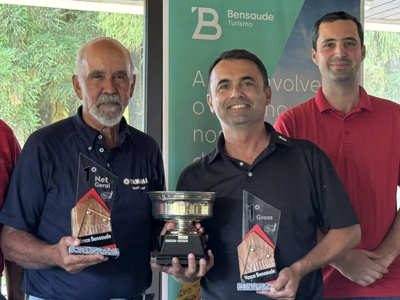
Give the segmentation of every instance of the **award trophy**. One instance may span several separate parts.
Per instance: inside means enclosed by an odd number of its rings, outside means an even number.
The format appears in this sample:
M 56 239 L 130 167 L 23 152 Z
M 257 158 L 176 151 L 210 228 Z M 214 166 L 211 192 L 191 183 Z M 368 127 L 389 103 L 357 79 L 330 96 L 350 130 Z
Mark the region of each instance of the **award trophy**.
M 175 227 L 171 230 L 167 231 L 165 235 L 161 237 L 161 248 L 159 253 L 156 258 L 156 263 L 162 265 L 172 265 L 172 257 L 177 257 L 183 266 L 187 266 L 188 262 L 187 255 L 192 252 L 195 256 L 197 265 L 201 258 L 209 259 L 204 250 L 204 236 L 199 233 L 194 227 L 193 222 L 198 221 L 212 217 L 213 213 L 213 203 L 217 193 L 209 192 L 196 192 L 174 191 L 169 192 L 159 191 L 157 192 L 147 192 L 152 202 L 152 213 L 154 218 L 166 221 L 175 221 Z
M 111 223 L 111 210 L 117 182 L 117 177 L 81 153 L 79 157 L 79 166 L 77 196 L 77 201 L 76 205 L 71 211 L 72 236 L 79 238 L 81 242 L 80 246 L 70 246 L 68 250 L 70 254 L 100 254 L 117 258 L 119 255 L 119 250 L 116 246 L 113 237 Z
M 278 232 L 281 212 L 277 209 L 244 190 L 243 195 L 243 217 L 242 224 L 243 238 L 242 242 L 238 247 L 238 253 L 241 282 L 237 284 L 237 291 L 270 291 L 271 285 L 276 279 L 278 275 L 275 262 L 274 255 Z

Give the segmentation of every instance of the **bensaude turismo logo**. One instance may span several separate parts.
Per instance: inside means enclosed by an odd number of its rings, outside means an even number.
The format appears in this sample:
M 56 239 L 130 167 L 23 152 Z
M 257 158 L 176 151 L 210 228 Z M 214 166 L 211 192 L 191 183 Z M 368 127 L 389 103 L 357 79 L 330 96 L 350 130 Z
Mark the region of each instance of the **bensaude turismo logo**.
M 192 39 L 193 39 L 216 40 L 220 38 L 222 31 L 221 27 L 218 23 L 219 18 L 218 14 L 215 10 L 211 8 L 197 7 L 192 7 L 191 9 L 193 14 L 196 11 L 198 11 L 198 23 L 192 37 Z M 205 34 L 200 33 L 203 27 L 211 27 L 216 29 L 216 33 L 214 34 Z M 211 21 L 208 21 L 204 20 L 204 14 L 211 14 L 213 18 Z
M 220 38 L 222 34 L 222 29 L 219 23 L 219 16 L 217 11 L 211 8 L 201 7 L 191 7 L 191 13 L 197 12 L 198 18 L 198 22 L 194 32 L 191 39 L 216 40 Z M 256 13 L 235 11 L 230 9 L 226 11 L 228 20 L 227 21 L 227 26 L 240 27 L 253 27 L 254 22 L 261 21 L 273 22 L 275 18 L 274 15 L 267 12 L 265 13 Z M 212 34 L 201 33 L 203 27 L 213 28 L 216 32 Z M 206 13 L 209 16 L 205 17 Z

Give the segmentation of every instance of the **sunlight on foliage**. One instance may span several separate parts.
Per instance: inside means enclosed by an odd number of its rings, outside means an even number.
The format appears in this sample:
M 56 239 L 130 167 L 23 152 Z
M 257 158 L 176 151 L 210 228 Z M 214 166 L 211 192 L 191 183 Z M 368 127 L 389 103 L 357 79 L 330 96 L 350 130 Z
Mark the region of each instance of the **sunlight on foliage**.
M 400 34 L 399 32 L 365 31 L 365 35 L 366 57 L 364 61 L 364 85 L 368 93 L 375 96 L 385 98 L 400 103 Z
M 23 145 L 29 135 L 37 129 L 74 114 L 81 103 L 74 93 L 71 78 L 74 73 L 76 55 L 81 46 L 93 38 L 104 36 L 116 38 L 130 50 L 133 57 L 141 57 L 143 42 L 143 16 L 113 13 L 91 12 L 71 10 L 0 4 L 0 11 L 0 71 L 0 117 L 12 127 L 19 141 Z M 141 124 L 142 112 L 142 105 L 141 96 L 136 94 L 130 105 L 137 122 Z M 141 58 L 135 66 L 136 73 L 141 69 Z

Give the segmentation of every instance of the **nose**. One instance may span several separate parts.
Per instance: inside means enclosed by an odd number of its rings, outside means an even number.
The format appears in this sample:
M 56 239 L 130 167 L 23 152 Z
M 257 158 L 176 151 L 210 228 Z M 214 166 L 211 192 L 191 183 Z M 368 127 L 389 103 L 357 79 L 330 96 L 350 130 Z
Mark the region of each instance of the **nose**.
M 243 92 L 240 85 L 233 85 L 232 90 L 231 96 L 230 97 L 232 98 L 236 98 L 243 97 Z
M 347 55 L 345 49 L 344 45 L 340 44 L 338 44 L 335 49 L 335 56 L 339 58 L 345 57 Z
M 104 80 L 103 87 L 103 92 L 110 94 L 115 94 L 117 91 L 115 83 L 113 77 L 108 77 Z

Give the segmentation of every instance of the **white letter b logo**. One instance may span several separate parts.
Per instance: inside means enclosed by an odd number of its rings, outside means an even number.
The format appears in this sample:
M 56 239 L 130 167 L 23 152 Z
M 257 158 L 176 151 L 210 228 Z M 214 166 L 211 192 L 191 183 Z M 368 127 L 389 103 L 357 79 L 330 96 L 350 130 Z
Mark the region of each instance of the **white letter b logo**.
M 192 37 L 192 39 L 216 40 L 221 37 L 222 31 L 220 25 L 219 26 L 218 21 L 219 18 L 218 14 L 215 10 L 210 8 L 198 7 L 198 23 L 196 28 Z M 200 32 L 202 28 L 203 27 L 211 27 L 215 28 L 217 32 L 214 34 L 201 34 Z M 213 19 L 210 21 L 204 21 L 203 15 L 206 13 L 211 14 L 213 15 Z M 192 7 L 192 13 L 197 10 L 197 7 Z

